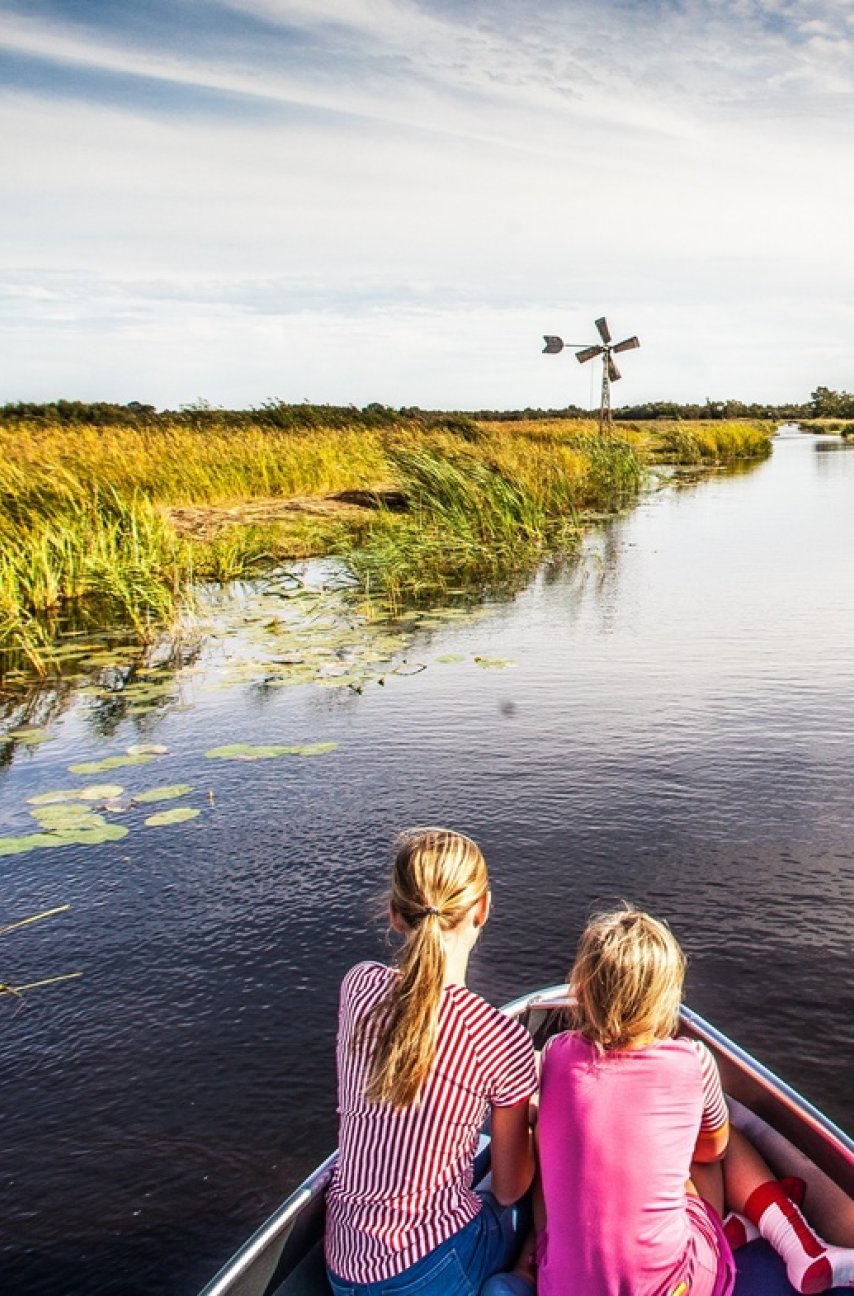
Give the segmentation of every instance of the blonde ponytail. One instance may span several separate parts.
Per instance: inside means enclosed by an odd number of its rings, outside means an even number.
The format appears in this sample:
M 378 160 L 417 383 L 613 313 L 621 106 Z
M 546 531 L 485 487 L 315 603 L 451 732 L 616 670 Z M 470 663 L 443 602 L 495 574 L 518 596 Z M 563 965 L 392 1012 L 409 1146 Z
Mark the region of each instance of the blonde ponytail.
M 402 928 L 404 943 L 395 961 L 398 975 L 388 993 L 364 1020 L 358 1038 L 373 1028 L 378 1033 L 365 1091 L 368 1101 L 386 1103 L 395 1108 L 406 1108 L 415 1101 L 429 1073 L 435 1056 L 439 1009 L 445 977 L 445 951 L 442 934 L 454 930 L 488 890 L 486 863 L 478 846 L 465 836 L 440 828 L 412 829 L 402 836 L 392 870 L 390 908 Z

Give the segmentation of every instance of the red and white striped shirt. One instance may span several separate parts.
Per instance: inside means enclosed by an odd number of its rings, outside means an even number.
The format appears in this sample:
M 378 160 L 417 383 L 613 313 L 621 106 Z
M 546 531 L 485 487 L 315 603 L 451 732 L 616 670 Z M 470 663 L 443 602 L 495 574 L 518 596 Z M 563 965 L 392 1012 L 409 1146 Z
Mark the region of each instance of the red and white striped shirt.
M 344 979 L 341 991 L 337 1054 L 338 1072 L 339 1158 L 327 1196 L 326 1261 L 332 1272 L 349 1283 L 377 1283 L 403 1272 L 471 1221 L 482 1207 L 471 1187 L 479 1131 L 491 1107 L 512 1106 L 530 1097 L 538 1087 L 533 1045 L 525 1028 L 461 985 L 446 986 L 440 1003 L 436 1053 L 430 1074 L 416 1102 L 404 1110 L 365 1101 L 364 1091 L 377 1034 L 368 1031 L 354 1046 L 354 1027 L 388 991 L 396 971 L 374 962 L 356 965 Z

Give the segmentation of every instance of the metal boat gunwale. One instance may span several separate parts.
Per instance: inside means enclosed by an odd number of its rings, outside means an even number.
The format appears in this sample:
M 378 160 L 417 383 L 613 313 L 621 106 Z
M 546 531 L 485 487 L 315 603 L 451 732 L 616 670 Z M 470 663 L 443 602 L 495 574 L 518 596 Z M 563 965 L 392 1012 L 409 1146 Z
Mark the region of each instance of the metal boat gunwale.
M 681 1019 L 688 1032 L 707 1044 L 736 1078 L 743 1076 L 767 1098 L 772 1116 L 782 1117 L 779 1123 L 806 1132 L 810 1151 L 806 1153 L 822 1173 L 829 1174 L 834 1184 L 854 1197 L 854 1141 L 801 1094 L 701 1016 L 683 1005 Z M 300 1184 L 236 1252 L 201 1291 L 198 1296 L 274 1296 L 286 1278 L 279 1261 L 295 1227 L 305 1216 L 322 1211 L 322 1198 L 337 1159 L 336 1150 Z M 538 1010 L 547 1015 L 568 1007 L 566 983 L 533 991 L 506 1004 L 501 1010 L 513 1018 Z M 259 1274 L 259 1284 L 250 1286 L 244 1280 L 251 1281 L 251 1271 L 278 1242 L 280 1246 L 275 1259 L 264 1267 L 270 1271 L 266 1278 Z M 778 1121 L 771 1121 L 770 1131 L 778 1132 Z M 779 1131 L 783 1138 L 792 1131 L 790 1127 Z M 847 1183 L 839 1184 L 840 1170 Z M 747 1108 L 755 1112 L 755 1103 Z
M 325 1159 L 285 1200 L 250 1237 L 206 1286 L 200 1296 L 225 1296 L 232 1286 L 276 1239 L 305 1209 L 325 1191 L 338 1155 L 336 1150 Z

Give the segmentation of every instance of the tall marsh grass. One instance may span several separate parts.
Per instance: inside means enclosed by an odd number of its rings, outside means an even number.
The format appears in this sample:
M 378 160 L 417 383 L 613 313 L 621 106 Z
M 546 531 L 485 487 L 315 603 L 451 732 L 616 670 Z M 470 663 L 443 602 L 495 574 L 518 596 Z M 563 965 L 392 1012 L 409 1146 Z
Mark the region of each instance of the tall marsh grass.
M 577 542 L 583 512 L 615 510 L 636 493 L 642 477 L 639 459 L 629 445 L 616 439 L 605 441 L 586 426 L 532 431 L 503 423 L 482 425 L 478 436 L 454 442 L 442 436 L 389 448 L 388 458 L 392 476 L 407 502 L 404 514 L 382 513 L 360 538 L 345 547 L 347 561 L 364 589 L 381 592 L 393 606 L 466 588 L 502 585 L 526 571 L 546 553 L 568 552 Z
M 773 424 L 762 422 L 715 420 L 690 422 L 661 420 L 660 421 L 618 424 L 618 428 L 636 447 L 641 455 L 651 461 L 685 465 L 716 465 L 732 463 L 742 459 L 766 457 L 770 452 Z
M 273 528 L 235 528 L 199 542 L 180 537 L 167 518 L 165 507 L 196 504 L 235 504 L 258 498 L 320 493 L 373 484 L 385 474 L 381 433 L 369 429 L 292 431 L 242 425 L 237 428 L 175 426 L 108 427 L 26 423 L 0 427 L 0 647 L 40 668 L 47 660 L 49 643 L 69 607 L 89 606 L 95 615 L 125 621 L 143 637 L 174 615 L 184 591 L 197 579 L 228 580 L 278 553 Z
M 615 511 L 635 497 L 650 459 L 709 464 L 768 452 L 768 430 L 747 424 L 640 424 L 621 426 L 601 437 L 591 420 L 476 422 L 461 416 L 385 416 L 373 419 L 339 410 L 333 426 L 254 420 L 250 415 L 123 426 L 95 426 L 43 420 L 0 424 L 0 668 L 15 654 L 39 669 L 49 660 L 50 644 L 71 611 L 130 624 L 142 639 L 171 618 L 195 580 L 227 580 L 281 556 L 335 551 L 344 557 L 365 589 L 378 590 L 397 603 L 458 588 L 499 584 L 530 568 L 543 554 L 572 548 L 584 513 Z M 345 522 L 294 514 L 289 525 L 235 525 L 200 535 L 178 534 L 167 510 L 185 506 L 231 506 L 263 499 L 319 495 L 392 485 L 406 506 L 401 513 L 381 508 Z

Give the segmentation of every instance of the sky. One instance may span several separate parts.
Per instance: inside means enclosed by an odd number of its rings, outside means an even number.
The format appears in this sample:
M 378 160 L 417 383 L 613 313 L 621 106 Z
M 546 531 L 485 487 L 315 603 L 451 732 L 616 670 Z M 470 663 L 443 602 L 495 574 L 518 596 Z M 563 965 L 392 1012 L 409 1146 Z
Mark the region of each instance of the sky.
M 657 400 L 804 401 L 816 386 L 854 389 L 854 0 L 367 0 L 0 0 L 0 400 L 136 400 L 172 408 L 201 401 L 238 408 L 275 400 L 472 409 L 597 404 L 599 365 L 542 353 L 544 333 L 581 343 L 597 340 L 593 320 L 605 313 L 615 338 L 638 334 L 642 348 L 623 355 L 614 404 Z

